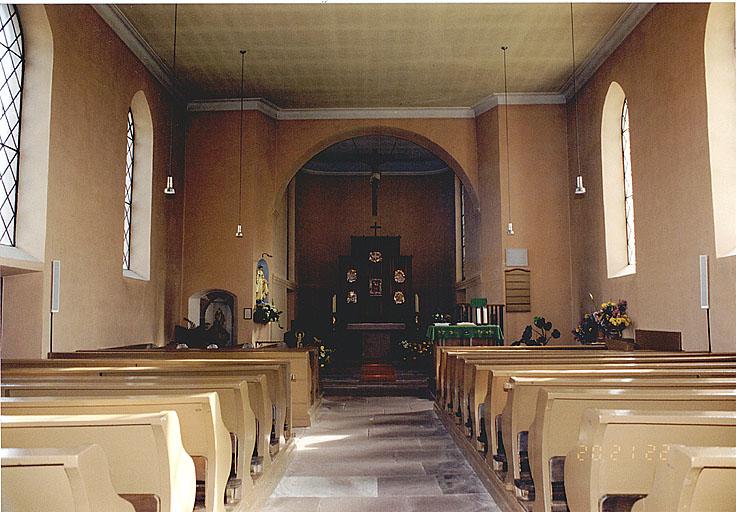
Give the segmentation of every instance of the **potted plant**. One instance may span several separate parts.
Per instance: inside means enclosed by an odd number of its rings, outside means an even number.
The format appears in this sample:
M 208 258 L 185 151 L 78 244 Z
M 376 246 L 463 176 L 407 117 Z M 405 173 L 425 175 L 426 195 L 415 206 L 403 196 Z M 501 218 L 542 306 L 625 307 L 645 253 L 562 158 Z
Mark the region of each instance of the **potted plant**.
M 624 299 L 616 302 L 610 301 L 602 303 L 598 309 L 592 313 L 586 314 L 572 333 L 576 340 L 584 344 L 588 344 L 607 339 L 621 339 L 624 329 L 630 326 L 632 322 L 627 310 L 627 303 Z
M 538 316 L 534 316 L 532 325 L 527 325 L 520 340 L 514 342 L 510 345 L 515 346 L 523 345 L 530 346 L 541 346 L 546 345 L 552 339 L 556 339 L 560 338 L 560 331 L 557 329 L 553 329 L 552 323 L 547 321 L 544 317 Z

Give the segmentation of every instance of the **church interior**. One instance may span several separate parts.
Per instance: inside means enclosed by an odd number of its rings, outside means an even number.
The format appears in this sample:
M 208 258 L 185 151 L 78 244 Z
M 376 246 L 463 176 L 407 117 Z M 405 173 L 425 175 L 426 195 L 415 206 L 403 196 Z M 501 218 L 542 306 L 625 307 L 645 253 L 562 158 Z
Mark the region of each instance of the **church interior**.
M 0 442 L 2 509 L 24 511 L 240 512 L 435 510 L 526 512 L 645 511 L 736 511 L 736 3 L 329 3 L 0 4 L 0 184 Z

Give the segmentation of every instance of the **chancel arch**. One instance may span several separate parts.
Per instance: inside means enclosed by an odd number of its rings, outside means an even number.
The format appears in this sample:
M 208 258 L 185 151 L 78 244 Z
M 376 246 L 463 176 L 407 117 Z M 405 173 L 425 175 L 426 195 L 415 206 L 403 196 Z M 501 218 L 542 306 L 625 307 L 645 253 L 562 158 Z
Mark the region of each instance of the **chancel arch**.
M 328 121 L 295 121 L 282 123 L 279 127 L 279 160 L 277 164 L 276 191 L 274 210 L 278 210 L 289 183 L 308 161 L 320 152 L 341 141 L 363 136 L 378 135 L 390 136 L 409 141 L 431 152 L 443 160 L 460 179 L 465 187 L 472 201 L 474 208 L 479 209 L 477 156 L 475 132 L 475 119 L 397 119 L 375 122 L 362 120 Z
M 414 339 L 418 318 L 426 320 L 436 311 L 451 311 L 454 307 L 456 276 L 455 172 L 441 157 L 410 140 L 390 135 L 355 135 L 330 145 L 305 163 L 293 181 L 295 193 L 296 277 L 300 327 L 336 343 L 341 359 L 387 358 L 399 337 Z

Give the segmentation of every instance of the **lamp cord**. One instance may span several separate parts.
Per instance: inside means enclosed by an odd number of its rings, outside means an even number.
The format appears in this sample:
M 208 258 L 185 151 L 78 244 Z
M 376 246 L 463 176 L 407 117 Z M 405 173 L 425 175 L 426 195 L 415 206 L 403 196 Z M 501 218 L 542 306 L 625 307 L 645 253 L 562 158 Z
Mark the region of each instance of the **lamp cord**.
M 576 156 L 578 176 L 582 176 L 581 172 L 579 138 L 579 132 L 578 103 L 576 81 L 576 70 L 575 49 L 574 26 L 574 20 L 573 3 L 570 3 L 571 34 L 572 56 L 572 70 L 573 88 L 574 104 L 575 126 Z
M 246 50 L 240 50 L 241 56 L 241 69 L 240 92 L 240 126 L 239 149 L 239 186 L 238 209 L 238 222 L 242 225 L 242 220 L 241 216 L 242 210 L 242 180 L 243 158 L 243 129 L 244 93 L 244 62 Z
M 178 4 L 174 4 L 174 19 L 173 42 L 173 47 L 172 70 L 173 80 L 172 89 L 176 90 L 177 77 L 176 70 L 177 27 L 178 15 Z M 170 135 L 169 168 L 168 177 L 173 177 L 173 155 L 174 133 L 175 101 L 171 101 L 170 117 Z
M 508 98 L 507 75 L 506 52 L 508 48 L 507 46 L 502 46 L 501 48 L 503 52 L 504 76 L 504 90 L 505 112 L 505 139 L 507 153 L 506 157 L 507 177 L 508 210 L 508 219 L 510 225 L 512 223 L 511 196 L 510 160 L 509 138 L 508 115 Z

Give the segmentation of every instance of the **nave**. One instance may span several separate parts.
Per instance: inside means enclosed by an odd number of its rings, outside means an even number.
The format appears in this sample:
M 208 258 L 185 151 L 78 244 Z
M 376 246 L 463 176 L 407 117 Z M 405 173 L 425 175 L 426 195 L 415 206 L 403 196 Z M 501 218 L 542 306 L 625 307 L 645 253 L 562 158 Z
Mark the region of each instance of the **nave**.
M 439 512 L 449 510 L 462 512 L 499 510 L 435 414 L 432 402 L 424 398 L 406 397 L 344 397 L 324 398 L 316 422 L 312 427 L 296 433 L 296 454 L 285 475 L 264 508 L 264 512 L 386 511 Z

